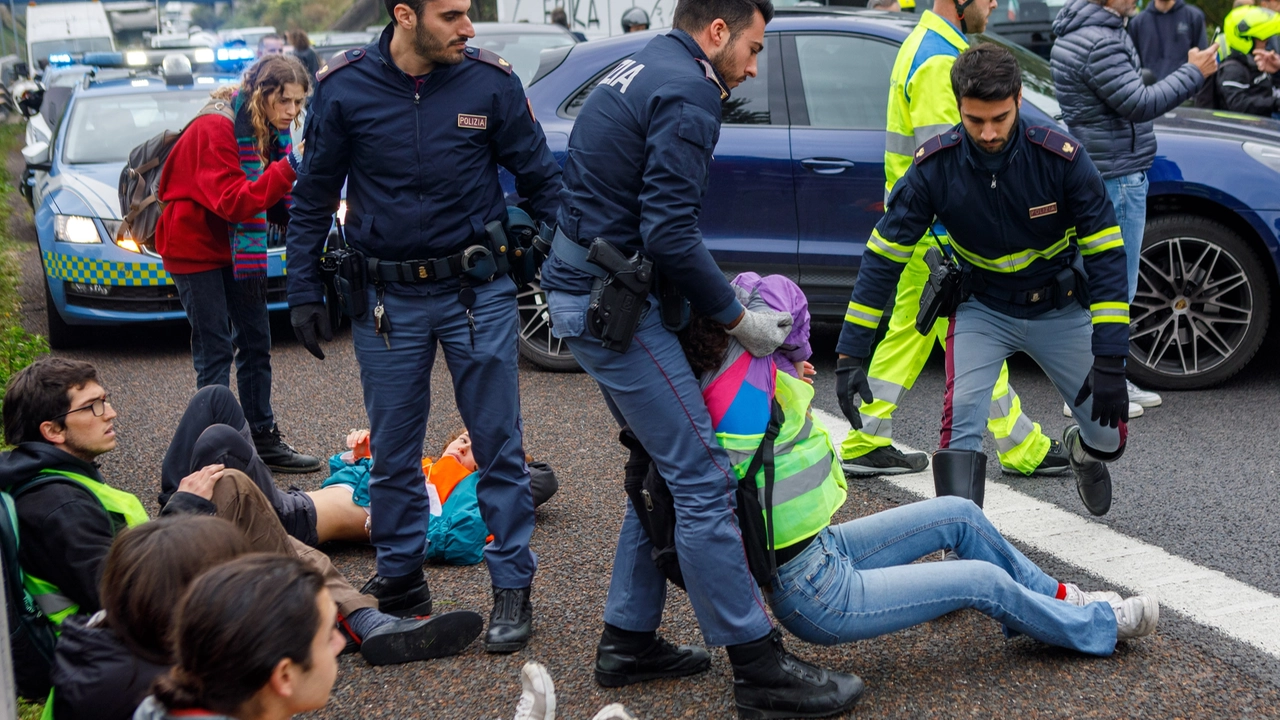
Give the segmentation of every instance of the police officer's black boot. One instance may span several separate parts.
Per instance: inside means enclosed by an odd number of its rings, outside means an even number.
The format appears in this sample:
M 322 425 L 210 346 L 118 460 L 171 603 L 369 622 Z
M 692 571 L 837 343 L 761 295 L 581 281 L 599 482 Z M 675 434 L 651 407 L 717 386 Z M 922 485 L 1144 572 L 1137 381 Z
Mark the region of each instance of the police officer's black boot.
M 830 716 L 851 709 L 865 688 L 862 680 L 855 675 L 829 671 L 803 661 L 788 653 L 782 645 L 781 633 L 775 629 L 758 641 L 726 647 L 733 668 L 735 700 L 741 720 L 761 720 L 769 718 L 814 718 Z
M 532 629 L 532 610 L 529 587 L 514 589 L 493 587 L 494 604 L 485 638 L 486 651 L 492 653 L 511 653 L 521 650 L 527 645 Z
M 404 618 L 430 615 L 432 611 L 432 600 L 424 572 L 418 571 L 405 576 L 395 577 L 385 577 L 377 574 L 367 582 L 359 592 L 375 596 L 379 601 L 379 610 L 384 613 Z
M 300 453 L 283 440 L 277 425 L 273 424 L 269 429 L 252 434 L 256 452 L 259 457 L 273 472 L 288 473 L 308 473 L 318 471 L 323 464 L 319 458 Z
M 983 504 L 985 488 L 986 456 L 981 452 L 950 449 L 940 449 L 933 454 L 932 463 L 936 495 L 964 497 L 971 500 L 981 508 Z
M 618 687 L 655 679 L 688 676 L 706 671 L 710 665 L 710 655 L 705 649 L 692 646 L 675 646 L 653 632 L 640 632 L 623 630 L 606 623 L 597 650 L 595 676 L 597 683 L 604 687 Z
M 1073 425 L 1064 430 L 1064 444 L 1067 448 L 1070 465 L 1076 476 L 1078 493 L 1083 503 L 1090 513 L 1096 516 L 1104 515 L 1110 510 L 1112 491 L 1110 474 L 1105 462 L 1098 456 L 1104 454 L 1087 447 L 1079 435 L 1079 426 Z M 1117 452 L 1106 454 L 1105 460 L 1116 460 L 1123 452 L 1123 444 Z

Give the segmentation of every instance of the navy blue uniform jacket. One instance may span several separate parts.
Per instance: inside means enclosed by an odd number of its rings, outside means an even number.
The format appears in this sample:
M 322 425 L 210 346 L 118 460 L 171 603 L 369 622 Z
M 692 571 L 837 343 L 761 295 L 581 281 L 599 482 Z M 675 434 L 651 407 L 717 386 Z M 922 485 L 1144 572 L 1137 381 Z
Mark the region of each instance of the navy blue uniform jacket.
M 575 122 L 569 143 L 558 222 L 565 235 L 583 245 L 600 236 L 631 253 L 639 251 L 652 258 L 659 271 L 679 288 L 697 311 L 725 323 L 734 320 L 743 309 L 703 242 L 697 223 L 709 177 L 709 167 L 720 130 L 722 98 L 729 97 L 723 81 L 695 41 L 680 29 L 655 38 L 642 50 L 610 72 L 590 94 Z M 542 288 L 583 294 L 589 291 L 592 278 L 564 263 L 553 253 L 542 269 Z
M 1077 248 L 1083 257 L 1093 325 L 1092 349 L 1094 356 L 1124 356 L 1128 354 L 1128 286 L 1125 249 L 1113 209 L 1100 174 L 1079 141 L 1054 129 L 1029 126 L 1019 119 L 1005 164 L 993 174 L 978 161 L 979 150 L 959 125 L 925 143 L 917 150 L 913 165 L 889 196 L 887 212 L 874 229 L 865 253 L 837 347 L 838 353 L 866 358 L 878 324 L 918 239 L 925 235 L 936 218 L 946 228 L 961 264 L 969 266 L 979 288 L 984 283 L 995 292 L 1020 292 L 1048 286 L 1059 271 L 1070 265 Z M 992 309 L 1014 317 L 1033 317 L 1051 308 L 1050 303 L 1014 304 L 977 292 L 975 298 Z
M 440 65 L 420 79 L 407 75 L 392 62 L 389 49 L 392 27 L 388 26 L 377 43 L 345 53 L 348 64 L 326 74 L 322 68 L 305 131 L 305 150 L 293 194 L 294 203 L 287 238 L 288 301 L 291 306 L 323 300 L 317 261 L 337 208 L 343 181 L 347 181 L 346 237 L 351 246 L 370 257 L 398 261 L 447 257 L 483 239 L 485 223 L 505 218 L 505 203 L 496 167 L 500 165 L 516 176 L 518 193 L 532 203 L 534 220 L 552 223 L 558 203 L 560 168 L 546 144 L 544 132 L 532 117 L 519 77 L 498 56 L 470 47 L 459 65 Z

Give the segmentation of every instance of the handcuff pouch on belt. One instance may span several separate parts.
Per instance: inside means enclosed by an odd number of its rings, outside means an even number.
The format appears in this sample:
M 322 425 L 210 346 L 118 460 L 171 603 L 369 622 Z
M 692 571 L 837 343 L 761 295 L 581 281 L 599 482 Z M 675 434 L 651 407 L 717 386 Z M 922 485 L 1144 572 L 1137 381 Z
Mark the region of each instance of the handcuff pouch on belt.
M 672 332 L 679 332 L 688 327 L 691 319 L 691 310 L 689 302 L 677 286 L 662 272 L 654 270 L 654 294 L 658 297 L 660 317 L 664 328 Z
M 366 289 L 367 277 L 366 259 L 362 254 L 347 245 L 340 225 L 338 235 L 340 245 L 336 248 L 326 250 L 320 257 L 320 271 L 325 283 L 332 292 L 332 297 L 336 298 L 340 311 L 349 318 L 361 319 L 367 311 L 367 300 Z
M 506 258 L 510 273 L 517 286 L 523 286 L 535 280 L 542 264 L 549 255 L 553 230 L 544 223 L 538 226 L 526 212 L 519 207 L 509 206 L 503 228 L 505 232 Z M 485 226 L 488 232 L 493 223 Z M 500 243 L 495 243 L 493 247 L 499 247 Z
M 968 295 L 966 279 L 967 274 L 930 227 L 937 246 L 931 247 L 926 251 L 924 259 L 929 271 L 929 277 L 923 289 L 915 326 L 919 334 L 926 335 L 932 332 L 938 318 L 951 316 Z
M 628 258 L 612 244 L 598 237 L 589 246 L 586 259 L 590 263 L 604 270 L 608 274 L 603 278 L 597 278 L 593 283 L 586 315 L 586 326 L 589 333 L 600 340 L 604 348 L 622 353 L 628 350 L 646 306 L 653 278 L 653 262 L 638 252 Z

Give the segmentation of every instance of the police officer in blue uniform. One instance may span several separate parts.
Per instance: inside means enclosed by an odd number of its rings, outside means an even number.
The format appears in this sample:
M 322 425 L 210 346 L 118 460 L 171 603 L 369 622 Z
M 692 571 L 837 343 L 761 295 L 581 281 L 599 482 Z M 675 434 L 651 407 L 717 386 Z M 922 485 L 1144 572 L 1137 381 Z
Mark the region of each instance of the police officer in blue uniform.
M 697 222 L 721 121 L 721 104 L 731 89 L 756 72 L 756 54 L 762 49 L 764 26 L 774 13 L 769 0 L 683 0 L 676 7 L 671 34 L 655 37 L 644 49 L 609 72 L 585 101 L 570 139 L 556 235 L 542 274 L 555 335 L 565 339 L 575 358 L 597 382 L 618 423 L 628 425 L 665 477 L 675 500 L 677 553 L 690 600 L 707 644 L 726 646 L 735 674 L 735 698 L 741 717 L 820 717 L 850 708 L 863 688 L 858 677 L 817 669 L 786 653 L 764 610 L 764 602 L 746 563 L 743 541 L 733 513 L 736 474 L 716 438 L 699 386 L 670 327 L 679 327 L 683 295 L 697 312 L 722 322 L 757 357 L 772 353 L 789 333 L 790 314 L 746 312 L 703 244 Z M 617 546 L 595 671 L 597 682 L 606 687 L 697 673 L 709 668 L 709 654 L 702 648 L 672 646 L 656 634 L 664 609 L 666 581 L 650 557 L 653 547 L 629 502 Z M 671 292 L 661 307 L 650 290 L 653 270 Z M 610 296 L 619 284 L 630 288 L 631 296 Z M 599 256 L 617 253 L 611 272 Z M 623 315 L 639 324 L 624 328 Z
M 392 20 L 377 42 L 335 58 L 319 71 L 288 235 L 288 296 L 294 328 L 310 352 L 323 360 L 317 337 L 330 338 L 319 261 L 345 179 L 347 183 L 345 237 L 363 272 L 338 274 L 354 290 L 346 300 L 371 430 L 371 541 L 377 551 L 377 573 L 363 590 L 378 597 L 383 610 L 418 616 L 432 612 L 423 568 L 429 507 L 420 459 L 429 406 L 429 381 L 439 341 L 453 380 L 457 406 L 470 434 L 480 476 L 477 491 L 482 516 L 494 539 L 485 549 L 495 599 L 485 643 L 489 652 L 512 652 L 525 647 L 533 625 L 529 592 L 537 561 L 529 546 L 534 519 L 518 395 L 516 285 L 495 268 L 507 247 L 485 228 L 508 216 L 496 167 L 509 169 L 538 220 L 550 223 L 559 204 L 560 171 L 509 63 L 492 53 L 465 46 L 474 33 L 466 14 L 470 0 L 385 0 Z
M 1098 171 L 1078 141 L 1052 128 L 1030 126 L 1020 118 L 1021 72 L 1010 52 L 986 43 L 962 52 L 950 73 L 962 120 L 961 124 L 927 142 L 915 152 L 914 163 L 888 199 L 886 213 L 871 235 L 838 344 L 837 393 L 846 416 L 857 410 L 853 395 L 871 400 L 863 361 L 869 354 L 876 328 L 916 240 L 928 232 L 936 218 L 951 235 L 946 247 L 967 274 L 957 299 L 970 295 L 953 313 L 947 344 L 947 391 L 940 446 L 932 461 L 938 495 L 960 495 L 982 505 L 986 458 L 980 451 L 991 392 L 1004 359 L 1023 350 L 1043 368 L 1080 421 L 1066 430 L 1064 438 L 1082 502 L 1093 515 L 1105 515 L 1111 504 L 1111 478 L 1105 463 L 1119 458 L 1124 451 L 1128 402 L 1124 368 L 1129 330 L 1125 252 L 1115 215 Z

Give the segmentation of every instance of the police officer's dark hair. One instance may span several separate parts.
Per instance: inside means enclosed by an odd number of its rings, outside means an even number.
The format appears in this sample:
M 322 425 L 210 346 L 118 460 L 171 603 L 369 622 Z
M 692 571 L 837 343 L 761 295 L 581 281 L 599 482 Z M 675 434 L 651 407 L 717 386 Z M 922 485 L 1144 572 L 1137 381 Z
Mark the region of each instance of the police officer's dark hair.
M 966 49 L 954 63 L 951 72 L 951 82 L 957 102 L 963 97 L 986 101 L 998 101 L 1017 96 L 1022 88 L 1021 71 L 1012 53 L 1005 48 L 991 43 L 983 43 Z
M 395 18 L 394 9 L 397 5 L 407 5 L 412 11 L 416 17 L 421 17 L 424 8 L 426 4 L 427 0 L 383 0 L 389 16 L 393 22 Z
M 322 575 L 293 556 L 273 554 L 251 554 L 213 568 L 192 582 L 178 607 L 172 637 L 175 666 L 155 682 L 154 695 L 167 710 L 200 709 L 230 716 L 267 684 L 277 664 L 287 657 L 309 671 L 313 663 L 311 646 L 322 619 L 316 600 L 325 585 Z
M 766 23 L 770 22 L 775 14 L 771 0 L 679 0 L 674 12 L 672 26 L 693 35 L 701 31 L 718 18 L 724 20 L 730 31 L 732 37 L 751 25 L 757 12 L 761 14 Z
M 5 442 L 10 445 L 17 445 L 23 442 L 47 442 L 40 430 L 40 425 L 68 412 L 70 408 L 70 393 L 98 380 L 96 369 L 91 363 L 57 357 L 45 357 L 37 360 L 11 377 L 5 391 L 2 410 Z

